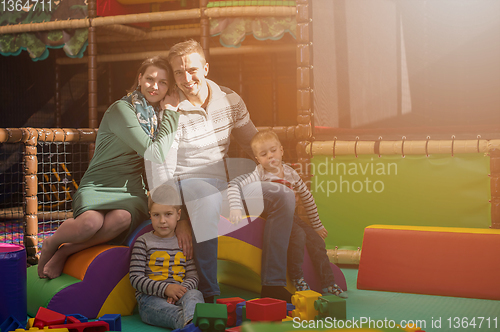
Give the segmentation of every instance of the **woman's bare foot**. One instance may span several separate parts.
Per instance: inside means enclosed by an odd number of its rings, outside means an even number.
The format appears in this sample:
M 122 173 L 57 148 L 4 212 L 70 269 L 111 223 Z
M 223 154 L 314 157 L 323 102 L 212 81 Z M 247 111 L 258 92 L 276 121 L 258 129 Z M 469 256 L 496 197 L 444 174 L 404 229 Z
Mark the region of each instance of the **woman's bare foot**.
M 62 273 L 66 261 L 68 256 L 64 253 L 64 246 L 63 246 L 53 254 L 52 258 L 46 263 L 43 269 L 43 273 L 46 278 L 53 279 L 59 277 Z
M 43 241 L 43 242 L 40 256 L 37 269 L 39 278 L 45 278 L 47 277 L 44 272 L 45 265 L 49 262 L 57 250 L 57 246 L 53 245 L 50 236 Z

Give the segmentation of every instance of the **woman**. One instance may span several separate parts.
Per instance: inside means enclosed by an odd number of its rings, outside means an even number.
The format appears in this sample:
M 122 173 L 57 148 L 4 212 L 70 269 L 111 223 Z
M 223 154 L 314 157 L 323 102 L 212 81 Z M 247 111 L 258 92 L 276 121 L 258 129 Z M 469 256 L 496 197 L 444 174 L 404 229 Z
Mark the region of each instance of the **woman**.
M 178 94 L 173 90 L 174 85 L 171 70 L 165 58 L 154 57 L 144 61 L 138 71 L 135 83 L 128 95 L 110 106 L 104 115 L 97 136 L 95 153 L 73 199 L 73 217 L 63 222 L 54 234 L 44 241 L 38 266 L 38 274 L 40 278 L 56 278 L 61 274 L 66 260 L 69 255 L 95 245 L 111 241 L 120 244 L 139 223 L 148 218 L 147 199 L 143 178 L 144 158 L 157 163 L 163 162 L 172 143 L 177 127 L 179 114 L 166 108 L 171 104 L 178 105 Z M 157 124 L 157 113 L 163 109 L 161 124 Z M 170 86 L 172 91 L 168 94 Z

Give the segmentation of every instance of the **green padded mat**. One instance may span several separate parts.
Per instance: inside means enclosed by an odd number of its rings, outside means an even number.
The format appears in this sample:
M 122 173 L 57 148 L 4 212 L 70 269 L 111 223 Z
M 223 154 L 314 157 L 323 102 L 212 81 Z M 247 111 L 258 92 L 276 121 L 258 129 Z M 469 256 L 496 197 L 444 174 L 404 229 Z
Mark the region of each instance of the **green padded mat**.
M 342 268 L 348 284 L 347 317 L 358 319 L 363 317 L 375 320 L 391 319 L 397 322 L 413 320 L 425 321 L 426 326 L 421 328 L 426 331 L 465 331 L 488 330 L 492 331 L 500 329 L 500 301 L 425 295 L 396 293 L 391 292 L 356 290 L 357 275 L 358 269 Z M 476 327 L 467 326 L 467 322 L 471 322 L 475 316 Z M 441 328 L 432 325 L 437 319 L 441 319 Z M 480 317 L 484 317 L 481 328 L 479 328 Z M 473 285 L 464 285 L 464 287 L 473 287 Z M 460 324 L 457 326 L 457 317 Z M 417 268 L 414 273 L 419 273 Z M 489 329 L 487 318 L 489 318 Z
M 163 328 L 148 325 L 142 322 L 139 315 L 136 307 L 134 316 L 122 316 L 122 332 L 158 332 L 160 331 L 165 332 L 170 330 Z M 259 294 L 251 292 L 234 287 L 220 284 L 221 291 L 224 297 L 240 297 L 246 300 L 254 299 L 259 296 Z
M 400 324 L 402 320 L 426 322 L 425 331 L 495 331 L 500 329 L 500 301 L 459 298 L 448 297 L 360 290 L 356 290 L 357 268 L 342 268 L 348 285 L 347 314 L 348 319 L 360 320 L 362 317 L 374 321 L 388 319 Z M 139 314 L 122 318 L 122 332 L 140 332 L 169 331 L 163 328 L 149 326 L 141 322 Z M 224 297 L 238 296 L 247 299 L 256 298 L 258 294 L 242 290 L 231 286 L 221 285 L 221 290 Z M 441 328 L 432 327 L 433 322 L 441 318 Z M 466 322 L 471 322 L 474 317 L 475 328 L 470 325 L 466 327 Z M 457 323 L 456 317 L 460 323 L 459 327 L 455 327 Z M 480 317 L 484 317 L 480 328 Z M 362 327 L 369 327 L 367 323 Z M 418 269 L 414 272 L 418 274 Z M 299 330 L 293 328 L 289 330 Z M 471 285 L 464 285 L 470 287 Z
M 488 228 L 491 224 L 491 205 L 489 201 L 491 197 L 489 170 L 490 158 L 484 154 L 436 155 L 424 156 L 410 155 L 403 157 L 396 155 L 376 155 L 338 156 L 334 159 L 326 156 L 314 156 L 311 167 L 313 173 L 311 189 L 324 225 L 330 231 L 326 241 L 327 248 L 332 249 L 348 246 L 361 247 L 364 229 L 372 224 L 482 228 Z

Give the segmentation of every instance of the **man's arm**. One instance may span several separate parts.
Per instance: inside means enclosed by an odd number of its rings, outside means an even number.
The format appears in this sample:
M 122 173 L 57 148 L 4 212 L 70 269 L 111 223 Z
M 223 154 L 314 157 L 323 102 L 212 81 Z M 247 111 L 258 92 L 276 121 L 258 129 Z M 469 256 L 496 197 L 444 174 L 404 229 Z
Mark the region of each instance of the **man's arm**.
M 192 259 L 193 257 L 192 237 L 192 233 L 191 226 L 187 217 L 182 213 L 182 219 L 178 221 L 175 232 L 177 237 L 179 246 L 188 260 Z
M 244 125 L 240 127 L 235 128 L 232 130 L 232 134 L 237 143 L 238 143 L 251 158 L 253 160 L 255 160 L 250 144 L 250 142 L 253 137 L 258 131 L 251 120 Z

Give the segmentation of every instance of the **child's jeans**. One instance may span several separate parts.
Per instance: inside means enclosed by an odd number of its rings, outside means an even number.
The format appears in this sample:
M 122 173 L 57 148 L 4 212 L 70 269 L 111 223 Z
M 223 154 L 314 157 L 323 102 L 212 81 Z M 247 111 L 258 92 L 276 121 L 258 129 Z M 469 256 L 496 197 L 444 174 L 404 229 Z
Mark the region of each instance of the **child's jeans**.
M 315 271 L 318 275 L 320 279 L 322 288 L 325 288 L 334 284 L 335 284 L 334 276 L 326 250 L 324 241 L 321 237 L 311 226 L 306 223 L 295 213 L 291 233 L 288 249 L 287 258 L 288 272 L 291 279 L 299 279 L 304 276 L 302 268 L 304 257 L 304 247 L 306 247 L 312 262 Z
M 152 325 L 164 327 L 172 329 L 179 329 L 184 327 L 186 323 L 192 319 L 194 314 L 196 303 L 203 303 L 204 301 L 202 293 L 197 290 L 188 290 L 176 304 L 167 303 L 166 299 L 141 293 L 137 297 L 140 316 L 143 322 Z

